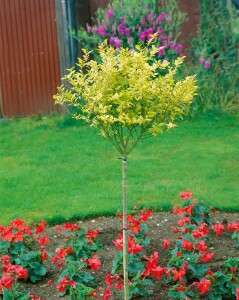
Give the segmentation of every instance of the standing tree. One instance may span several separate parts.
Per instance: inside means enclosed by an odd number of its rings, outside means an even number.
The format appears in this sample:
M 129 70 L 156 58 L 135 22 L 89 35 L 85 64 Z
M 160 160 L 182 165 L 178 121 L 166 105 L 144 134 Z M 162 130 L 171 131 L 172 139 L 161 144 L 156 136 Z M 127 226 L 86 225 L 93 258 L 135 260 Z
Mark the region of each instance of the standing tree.
M 124 282 L 124 299 L 129 300 L 128 265 L 127 210 L 126 175 L 127 158 L 129 154 L 141 139 L 163 133 L 166 129 L 174 127 L 173 121 L 187 112 L 196 90 L 195 81 L 193 75 L 182 80 L 176 80 L 175 75 L 178 69 L 183 62 L 183 58 L 178 58 L 172 65 L 166 61 L 155 60 L 154 56 L 159 49 L 153 46 L 149 49 L 137 46 L 135 51 L 122 48 L 118 50 L 108 46 L 104 43 L 98 49 L 101 59 L 100 63 L 89 59 L 89 54 L 84 50 L 84 56 L 79 61 L 77 70 L 73 67 L 65 78 L 65 84 L 59 88 L 59 92 L 55 97 L 56 102 L 60 104 L 66 103 L 76 108 L 77 113 L 73 115 L 74 118 L 83 120 L 100 130 L 100 135 L 112 143 L 121 155 L 122 165 L 123 234 L 123 260 Z

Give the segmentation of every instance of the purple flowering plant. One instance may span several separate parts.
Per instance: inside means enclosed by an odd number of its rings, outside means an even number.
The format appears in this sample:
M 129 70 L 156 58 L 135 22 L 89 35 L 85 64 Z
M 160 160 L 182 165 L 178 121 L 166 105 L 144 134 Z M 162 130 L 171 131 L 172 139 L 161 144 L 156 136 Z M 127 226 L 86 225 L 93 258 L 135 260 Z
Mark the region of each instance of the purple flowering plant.
M 98 9 L 96 13 L 96 17 L 93 21 L 93 26 L 87 25 L 87 29 L 82 28 L 72 34 L 79 40 L 82 48 L 90 49 L 96 49 L 98 44 L 103 42 L 106 39 L 111 46 L 117 49 L 121 47 L 125 47 L 134 49 L 135 45 L 140 44 L 147 44 L 153 34 L 157 33 L 154 43 L 158 48 L 158 52 L 156 55 L 160 59 L 172 60 L 178 57 L 184 56 L 183 51 L 183 47 L 179 40 L 180 33 L 179 28 L 180 24 L 184 21 L 185 15 L 179 10 L 175 0 L 166 1 L 150 0 L 111 0 L 106 9 Z M 92 50 L 93 57 L 96 57 L 96 53 Z

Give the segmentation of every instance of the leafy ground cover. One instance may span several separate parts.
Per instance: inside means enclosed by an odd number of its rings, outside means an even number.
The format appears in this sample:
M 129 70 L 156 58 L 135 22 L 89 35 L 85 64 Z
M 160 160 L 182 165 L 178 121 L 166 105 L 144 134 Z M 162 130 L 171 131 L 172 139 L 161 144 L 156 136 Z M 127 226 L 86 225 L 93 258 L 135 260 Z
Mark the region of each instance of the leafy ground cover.
M 204 203 L 193 198 L 190 191 L 180 193 L 182 203 L 171 212 L 161 213 L 154 213 L 148 210 L 139 210 L 136 206 L 133 213 L 127 217 L 129 237 L 129 274 L 131 299 L 140 299 L 145 296 L 149 299 L 185 299 L 189 300 L 202 299 L 218 300 L 227 299 L 232 300 L 239 299 L 239 259 L 238 255 L 239 229 L 239 213 L 226 213 L 207 207 Z M 113 217 L 101 217 L 89 220 L 79 220 L 74 223 L 68 222 L 59 226 L 47 228 L 44 220 L 30 228 L 20 219 L 13 220 L 9 226 L 0 226 L 0 300 L 3 291 L 4 299 L 10 299 L 13 294 L 22 300 L 51 300 L 56 299 L 60 296 L 64 299 L 97 299 L 108 300 L 113 299 L 122 300 L 122 229 L 121 224 L 122 216 L 118 214 Z M 15 285 L 16 278 L 20 286 Z
M 5 213 L 1 215 L 1 224 L 6 223 L 15 218 L 20 217 L 28 222 L 46 220 L 57 223 L 69 219 L 89 216 L 113 214 L 117 209 L 121 209 L 121 164 L 117 158 L 117 154 L 109 143 L 96 135 L 94 131 L 84 126 L 78 126 L 69 120 L 64 122 L 60 116 L 42 118 L 3 120 L 0 124 L 0 158 L 1 162 L 0 177 L 0 210 Z M 175 196 L 179 190 L 190 188 L 217 208 L 233 211 L 238 211 L 239 177 L 239 121 L 237 117 L 231 116 L 201 118 L 185 121 L 177 128 L 154 139 L 143 140 L 135 151 L 128 158 L 128 188 L 129 204 L 131 208 L 135 205 L 144 206 L 160 210 L 169 210 L 177 201 Z

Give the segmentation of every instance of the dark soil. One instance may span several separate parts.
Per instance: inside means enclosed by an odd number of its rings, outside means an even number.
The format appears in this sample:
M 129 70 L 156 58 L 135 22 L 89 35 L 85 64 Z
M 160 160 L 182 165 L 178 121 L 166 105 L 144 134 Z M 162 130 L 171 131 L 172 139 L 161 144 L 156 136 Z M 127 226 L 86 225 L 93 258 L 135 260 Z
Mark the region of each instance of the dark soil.
M 102 262 L 101 268 L 94 275 L 99 286 L 104 286 L 105 271 L 110 273 L 112 266 L 112 262 L 118 251 L 111 241 L 116 239 L 120 231 L 120 223 L 118 217 L 101 217 L 95 219 L 80 221 L 76 223 L 80 225 L 92 230 L 100 229 L 100 239 L 104 247 L 103 251 L 99 252 L 99 256 Z M 166 266 L 169 258 L 169 253 L 172 249 L 174 247 L 175 235 L 170 228 L 176 225 L 178 217 L 169 212 L 164 213 L 154 213 L 152 218 L 147 222 L 149 229 L 149 236 L 152 242 L 147 250 L 147 254 L 151 254 L 155 251 L 159 251 L 159 264 L 162 266 Z M 213 271 L 219 270 L 225 259 L 230 256 L 235 257 L 239 257 L 239 249 L 235 247 L 235 241 L 231 240 L 231 234 L 225 230 L 223 235 L 216 237 L 215 234 L 210 235 L 210 239 L 206 242 L 211 251 L 215 253 L 213 260 L 209 265 Z M 47 276 L 40 282 L 36 284 L 28 283 L 21 285 L 25 289 L 34 294 L 40 297 L 44 300 L 50 300 L 59 299 L 55 285 L 47 285 L 48 280 L 52 280 L 56 282 L 61 270 L 60 270 L 49 261 L 46 264 L 48 271 Z M 52 227 L 47 229 L 46 232 L 52 242 L 48 246 L 48 250 L 52 253 L 54 253 L 55 249 L 64 246 L 65 242 L 62 236 L 58 236 L 56 228 Z M 159 299 L 164 300 L 168 300 L 168 287 L 164 284 L 163 280 L 159 280 L 159 282 L 155 288 L 151 290 L 151 295 L 147 297 L 148 300 Z M 232 213 L 216 212 L 213 218 L 213 222 L 221 221 L 225 224 L 228 222 L 239 222 L 239 213 Z M 169 239 L 171 243 L 170 249 L 162 249 L 162 243 L 164 239 Z M 122 299 L 121 295 L 115 295 L 110 299 L 117 300 Z M 61 299 L 67 299 L 67 297 L 61 297 Z

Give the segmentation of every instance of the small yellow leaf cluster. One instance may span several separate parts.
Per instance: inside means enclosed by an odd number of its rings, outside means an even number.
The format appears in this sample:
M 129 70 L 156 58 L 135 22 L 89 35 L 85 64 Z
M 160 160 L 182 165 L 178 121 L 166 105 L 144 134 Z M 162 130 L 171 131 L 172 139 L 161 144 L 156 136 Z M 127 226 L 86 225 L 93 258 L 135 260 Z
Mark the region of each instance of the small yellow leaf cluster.
M 112 141 L 120 152 L 129 153 L 140 138 L 161 133 L 166 129 L 174 127 L 173 121 L 177 117 L 186 113 L 195 94 L 196 88 L 194 76 L 187 77 L 182 80 L 176 80 L 175 77 L 177 70 L 183 62 L 184 58 L 179 58 L 172 64 L 166 61 L 155 60 L 154 57 L 157 49 L 153 46 L 149 49 L 138 46 L 133 50 L 122 48 L 117 50 L 103 43 L 98 49 L 101 59 L 101 63 L 89 59 L 89 54 L 85 50 L 83 58 L 79 60 L 77 68 L 71 68 L 69 74 L 65 76 L 65 84 L 59 88 L 59 92 L 55 97 L 56 102 L 61 104 L 66 103 L 77 108 L 77 113 L 74 117 L 82 119 L 89 123 L 93 126 L 99 128 L 102 136 Z

